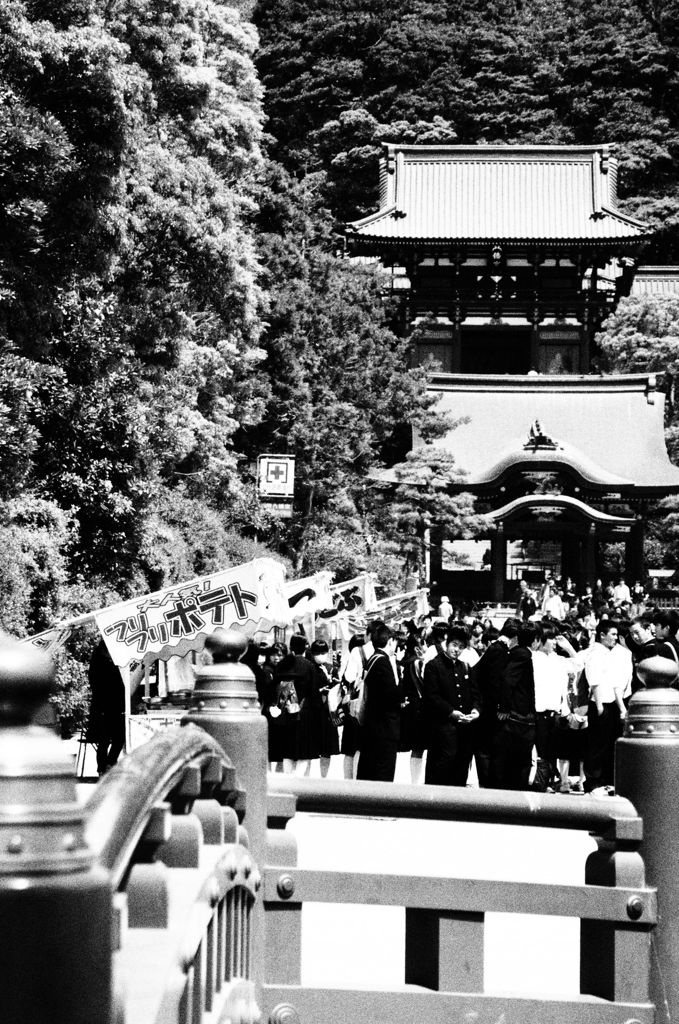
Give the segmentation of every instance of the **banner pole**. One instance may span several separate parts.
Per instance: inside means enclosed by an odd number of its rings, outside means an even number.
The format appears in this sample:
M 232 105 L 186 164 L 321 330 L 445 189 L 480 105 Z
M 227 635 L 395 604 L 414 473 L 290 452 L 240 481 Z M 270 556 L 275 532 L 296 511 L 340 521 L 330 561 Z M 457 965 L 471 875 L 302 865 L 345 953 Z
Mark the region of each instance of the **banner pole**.
M 119 668 L 123 682 L 124 688 L 124 705 L 125 727 L 125 752 L 128 753 L 131 748 L 131 677 L 129 665 Z

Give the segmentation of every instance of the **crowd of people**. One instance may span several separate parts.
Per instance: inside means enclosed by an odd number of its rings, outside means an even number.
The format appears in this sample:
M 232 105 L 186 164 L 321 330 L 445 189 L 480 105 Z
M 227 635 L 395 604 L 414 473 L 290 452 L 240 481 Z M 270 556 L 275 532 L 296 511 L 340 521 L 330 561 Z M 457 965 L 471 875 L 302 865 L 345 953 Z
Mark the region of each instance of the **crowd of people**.
M 393 781 L 399 752 L 409 752 L 411 781 L 464 787 L 473 779 L 480 787 L 603 795 L 613 792 L 614 744 L 622 732 L 630 696 L 643 685 L 635 666 L 655 654 L 673 661 L 679 673 L 679 614 L 654 607 L 641 585 L 629 588 L 623 580 L 605 587 L 598 581 L 578 595 L 569 580 L 560 583 L 548 577 L 538 589 L 521 582 L 514 611 L 500 626 L 454 606 L 444 597 L 433 613 L 405 623 L 397 632 L 378 619 L 369 623 L 365 634 L 354 635 L 340 658 L 321 639 L 309 644 L 301 634 L 265 649 L 252 648 L 249 661 L 255 672 L 262 709 L 269 722 L 269 758 L 273 770 L 306 775 L 315 759 L 319 759 L 321 777 L 327 776 L 332 755 L 343 754 L 345 778 Z

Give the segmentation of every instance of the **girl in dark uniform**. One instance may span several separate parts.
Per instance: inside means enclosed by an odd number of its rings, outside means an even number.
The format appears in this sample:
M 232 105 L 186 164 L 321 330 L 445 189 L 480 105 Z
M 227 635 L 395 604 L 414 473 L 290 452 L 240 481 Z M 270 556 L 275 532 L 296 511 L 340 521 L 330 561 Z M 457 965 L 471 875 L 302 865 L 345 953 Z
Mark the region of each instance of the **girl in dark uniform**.
M 281 642 L 275 642 L 267 653 L 265 662 L 261 669 L 263 680 L 263 711 L 268 723 L 268 755 L 272 770 L 279 771 L 283 770 L 284 748 L 283 737 L 285 722 L 282 716 L 282 709 L 278 704 L 277 684 L 275 675 L 277 667 L 288 654 L 287 646 Z
M 356 718 L 347 713 L 342 727 L 341 746 L 341 752 L 344 756 L 344 778 L 355 778 L 356 758 L 360 748 L 360 727 Z M 348 649 L 349 657 L 354 650 L 358 652 L 365 643 L 365 635 L 356 633 L 349 641 Z M 362 656 L 360 666 L 360 674 L 362 675 L 367 658 Z M 347 685 L 347 692 L 351 691 L 354 681 L 352 678 Z M 346 667 L 346 663 L 342 668 L 341 673 Z M 353 655 L 354 659 L 360 655 Z
M 319 756 L 318 741 L 318 731 L 315 725 L 318 719 L 318 707 L 321 702 L 320 693 L 316 685 L 312 663 L 304 656 L 307 646 L 306 638 L 295 633 L 290 639 L 289 654 L 276 666 L 275 675 L 277 686 L 277 701 L 283 721 L 281 728 L 284 772 L 302 775 L 308 775 L 311 760 Z
M 427 743 L 426 736 L 426 729 L 422 711 L 422 685 L 424 648 L 422 638 L 416 633 L 411 633 L 405 644 L 405 653 L 400 665 L 402 675 L 401 679 L 402 705 L 400 750 L 411 751 L 410 764 L 411 781 L 416 784 L 424 781 L 423 758 Z
M 314 738 L 320 760 L 320 773 L 323 778 L 327 777 L 332 756 L 339 753 L 339 740 L 337 727 L 332 723 L 327 702 L 327 694 L 332 682 L 329 671 L 329 648 L 327 643 L 322 640 L 312 642 L 310 650 L 310 659 L 314 672 L 314 684 L 320 698 L 320 703 L 314 698 L 312 706 L 314 710 L 314 717 L 311 724 L 316 734 Z

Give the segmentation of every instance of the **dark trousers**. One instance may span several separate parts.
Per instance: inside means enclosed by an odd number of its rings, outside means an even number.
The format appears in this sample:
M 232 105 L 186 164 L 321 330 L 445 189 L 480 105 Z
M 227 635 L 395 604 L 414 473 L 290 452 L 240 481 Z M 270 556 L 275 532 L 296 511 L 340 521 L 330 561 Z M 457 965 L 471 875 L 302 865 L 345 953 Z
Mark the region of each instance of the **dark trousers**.
M 451 720 L 432 729 L 429 735 L 425 776 L 425 783 L 434 785 L 465 786 L 468 778 L 474 747 L 473 725 L 459 725 Z
M 479 785 L 480 788 L 493 788 L 492 775 L 492 760 L 490 750 L 482 749 L 476 749 L 474 757 Z
M 587 744 L 584 761 L 585 777 L 585 791 L 589 792 L 597 787 L 614 784 L 614 761 L 615 743 L 620 735 L 620 712 L 616 703 L 604 704 L 602 715 L 598 714 L 595 702 L 590 702 L 588 708 Z
M 493 785 L 499 789 L 521 790 L 529 788 L 529 778 L 532 765 L 532 751 L 535 740 L 535 725 L 506 720 L 499 723 L 495 736 L 491 767 Z
M 96 735 L 96 754 L 97 770 L 99 774 L 103 774 L 107 769 L 116 764 L 125 743 L 125 722 L 124 715 L 117 713 L 108 718 L 99 720 Z
M 492 719 L 482 713 L 481 717 L 474 726 L 474 732 L 476 744 L 474 753 L 474 757 L 477 773 L 480 788 L 494 788 L 494 783 L 492 777 L 492 757 L 497 721 L 494 713 Z
M 543 792 L 551 784 L 557 773 L 556 764 L 556 747 L 558 715 L 553 712 L 537 712 L 536 716 L 535 737 L 535 742 L 538 758 L 538 763 L 533 788 Z
M 386 781 L 393 782 L 395 773 L 398 749 L 398 739 L 393 739 L 371 736 L 362 730 L 360 742 L 360 751 L 356 774 L 356 778 L 360 780 Z

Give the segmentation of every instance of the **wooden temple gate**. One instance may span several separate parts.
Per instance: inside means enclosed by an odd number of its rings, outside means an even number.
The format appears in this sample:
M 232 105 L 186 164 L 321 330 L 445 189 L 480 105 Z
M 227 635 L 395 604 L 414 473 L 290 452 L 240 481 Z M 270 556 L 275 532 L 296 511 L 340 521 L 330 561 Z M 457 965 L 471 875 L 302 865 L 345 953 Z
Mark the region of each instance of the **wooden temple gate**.
M 33 712 L 50 690 L 50 669 L 38 655 L 8 645 L 0 651 L 0 940 L 4 975 L 2 1021 L 8 1024 L 175 1024 L 323 1024 L 339 1020 L 560 1024 L 586 1022 L 625 1024 L 673 1021 L 679 1010 L 676 859 L 679 692 L 662 688 L 665 677 L 649 674 L 649 688 L 633 699 L 627 736 L 618 743 L 617 788 L 634 798 L 566 800 L 552 795 L 278 778 L 266 783 L 266 725 L 258 710 L 253 676 L 237 659 L 245 646 L 238 633 L 224 639 L 223 661 L 198 672 L 193 705 L 182 727 L 169 730 L 126 758 L 101 780 L 86 806 L 78 803 L 73 769 L 54 734 L 30 724 Z M 597 849 L 588 857 L 583 885 L 551 885 L 299 869 L 295 838 L 285 826 L 297 811 L 479 822 L 584 830 L 596 837 Z M 407 929 L 402 989 L 395 991 L 314 988 L 301 984 L 301 920 L 305 902 L 404 906 Z M 501 996 L 483 992 L 484 916 L 494 910 L 580 918 L 580 994 L 566 999 Z

